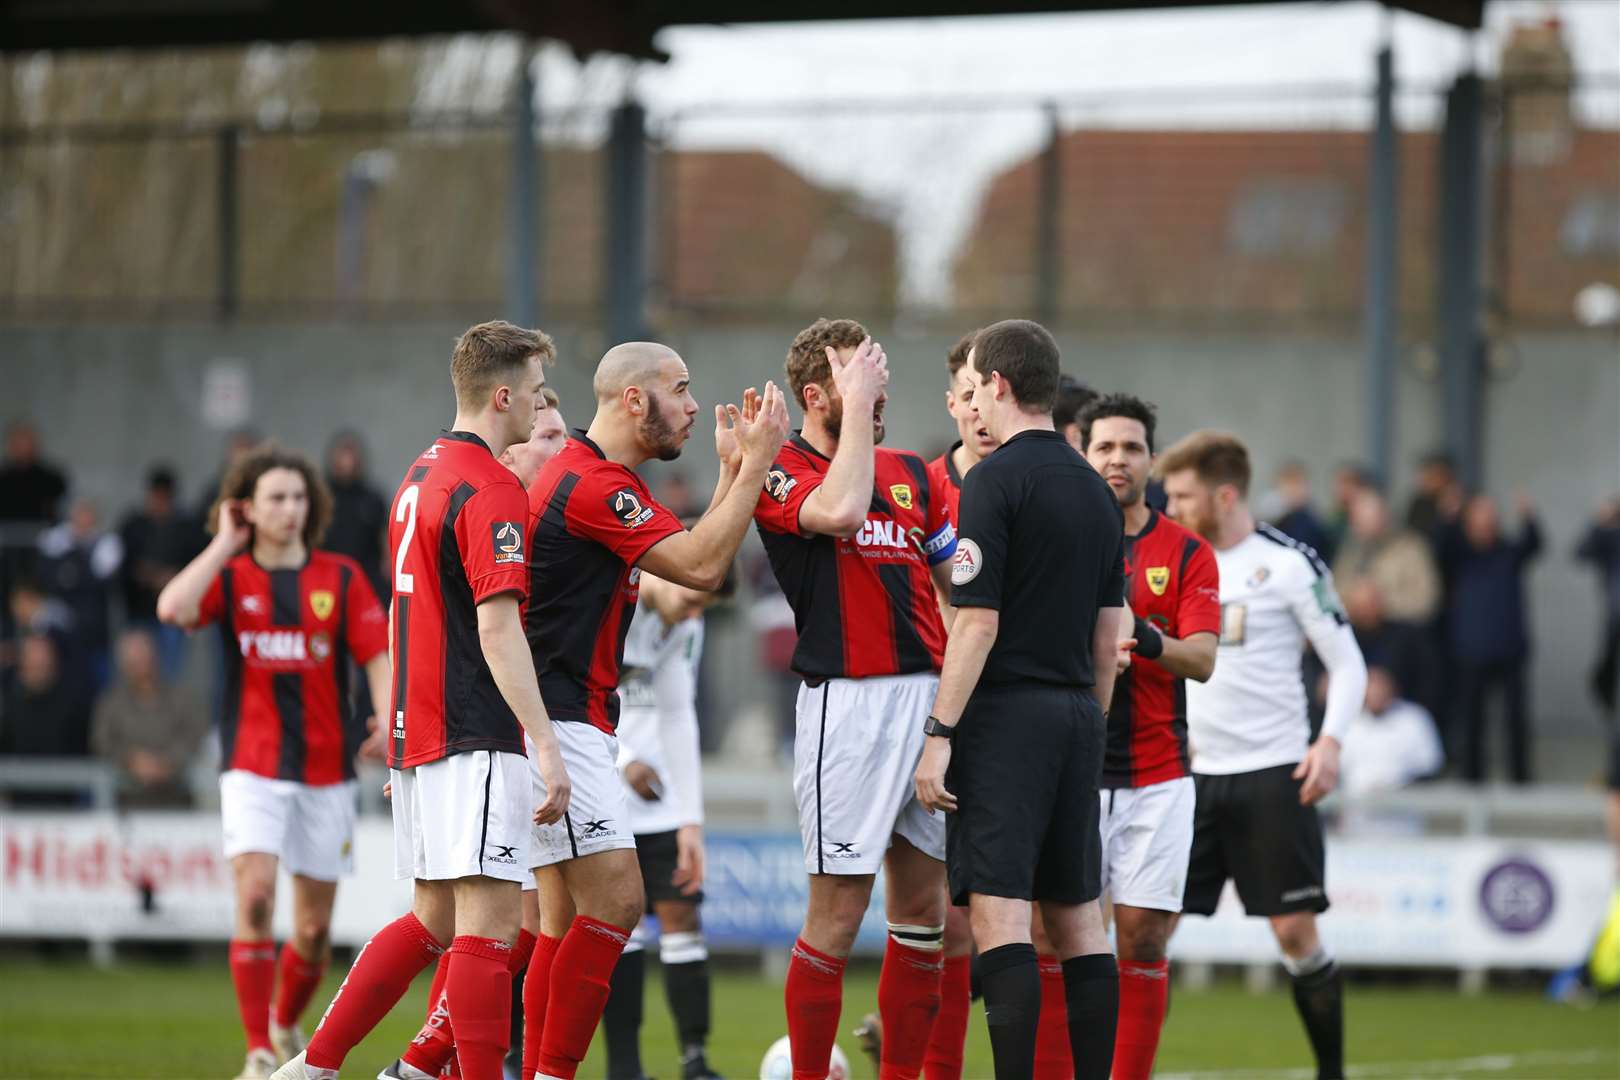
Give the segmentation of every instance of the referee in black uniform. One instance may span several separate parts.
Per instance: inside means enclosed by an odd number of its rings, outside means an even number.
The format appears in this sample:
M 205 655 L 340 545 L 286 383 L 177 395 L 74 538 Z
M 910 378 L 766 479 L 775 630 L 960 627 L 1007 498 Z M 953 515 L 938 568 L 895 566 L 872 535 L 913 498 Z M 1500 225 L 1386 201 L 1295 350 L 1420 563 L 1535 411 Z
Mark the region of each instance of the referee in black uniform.
M 1117 973 L 1097 901 L 1100 891 L 1099 785 L 1105 742 L 1104 710 L 1114 683 L 1124 585 L 1122 513 L 1107 484 L 1053 427 L 1052 409 L 1059 382 L 1059 352 L 1049 332 L 1034 322 L 1008 319 L 980 331 L 969 359 L 981 382 L 972 402 L 986 428 L 1002 444 L 964 479 L 951 600 L 957 609 L 916 781 L 919 800 L 931 810 L 947 810 L 947 870 L 952 902 L 969 906 L 998 1080 L 1032 1076 L 1041 996 L 1036 954 L 1031 942 L 1031 902 L 1040 902 L 1046 932 L 1062 961 L 1076 1078 L 1106 1078 L 1110 1075 L 1118 1004 Z

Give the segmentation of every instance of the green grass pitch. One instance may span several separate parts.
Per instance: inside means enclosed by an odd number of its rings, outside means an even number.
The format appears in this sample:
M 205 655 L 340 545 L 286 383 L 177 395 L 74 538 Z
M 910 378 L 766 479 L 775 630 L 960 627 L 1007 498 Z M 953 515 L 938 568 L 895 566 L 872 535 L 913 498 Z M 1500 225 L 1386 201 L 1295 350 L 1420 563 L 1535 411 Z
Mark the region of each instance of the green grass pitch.
M 0 960 L 0 1074 L 7 1078 L 146 1078 L 226 1080 L 241 1068 L 240 1035 L 228 973 L 222 957 L 215 963 L 126 963 L 105 972 L 77 963 L 52 965 L 33 960 Z M 1351 987 L 1347 1001 L 1350 1075 L 1370 1077 L 1492 1076 L 1505 1078 L 1620 1077 L 1620 1007 L 1612 1004 L 1586 1011 L 1553 1005 L 1528 992 L 1495 992 L 1471 998 L 1437 988 Z M 1286 991 L 1253 995 L 1237 985 L 1219 984 L 1208 992 L 1176 991 L 1159 1058 L 1159 1075 L 1231 1078 L 1310 1077 L 1308 1048 Z M 711 1061 L 732 1080 L 755 1077 L 764 1048 L 785 1031 L 780 987 L 754 975 L 728 970 L 716 979 Z M 428 978 L 424 975 L 374 1034 L 351 1054 L 343 1075 L 369 1079 L 398 1054 L 421 1022 Z M 671 1029 L 654 965 L 650 966 L 643 1060 L 649 1075 L 666 1079 L 680 1076 Z M 842 1028 L 847 1032 L 876 1002 L 876 970 L 859 967 L 847 979 Z M 981 1010 L 975 1007 L 967 1048 L 967 1076 L 991 1076 L 990 1054 Z M 851 1037 L 840 1038 L 858 1079 L 874 1075 Z M 605 1072 L 598 1044 L 579 1074 L 585 1080 L 598 1080 Z M 324 1010 L 343 973 L 332 973 L 310 1011 Z

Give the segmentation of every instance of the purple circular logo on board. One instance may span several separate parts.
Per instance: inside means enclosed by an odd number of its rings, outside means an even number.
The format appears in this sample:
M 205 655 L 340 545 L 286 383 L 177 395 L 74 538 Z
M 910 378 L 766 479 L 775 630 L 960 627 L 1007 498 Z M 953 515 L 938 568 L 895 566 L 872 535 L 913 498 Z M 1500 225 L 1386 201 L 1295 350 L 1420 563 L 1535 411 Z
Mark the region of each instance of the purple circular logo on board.
M 1498 929 L 1511 934 L 1530 933 L 1542 927 L 1550 918 L 1555 906 L 1555 896 L 1551 880 L 1538 866 L 1521 859 L 1509 859 L 1498 864 L 1485 874 L 1480 889 L 1480 902 L 1485 914 Z

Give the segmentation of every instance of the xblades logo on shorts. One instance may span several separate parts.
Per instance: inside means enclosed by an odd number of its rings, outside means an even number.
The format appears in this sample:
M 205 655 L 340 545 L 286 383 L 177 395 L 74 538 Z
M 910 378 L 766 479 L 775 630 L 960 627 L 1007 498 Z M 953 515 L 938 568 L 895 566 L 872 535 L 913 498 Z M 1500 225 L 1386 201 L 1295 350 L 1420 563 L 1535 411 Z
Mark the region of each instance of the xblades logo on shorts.
M 516 861 L 515 855 L 516 847 L 492 843 L 487 846 L 493 849 L 493 853 L 485 856 L 489 861 L 515 865 Z
M 595 821 L 586 821 L 581 827 L 581 839 L 589 839 L 599 836 L 611 834 L 612 830 L 609 826 L 612 819 L 602 819 Z
M 825 852 L 825 858 L 832 858 L 855 859 L 861 856 L 854 850 L 855 842 L 828 842 L 825 846 L 830 849 Z

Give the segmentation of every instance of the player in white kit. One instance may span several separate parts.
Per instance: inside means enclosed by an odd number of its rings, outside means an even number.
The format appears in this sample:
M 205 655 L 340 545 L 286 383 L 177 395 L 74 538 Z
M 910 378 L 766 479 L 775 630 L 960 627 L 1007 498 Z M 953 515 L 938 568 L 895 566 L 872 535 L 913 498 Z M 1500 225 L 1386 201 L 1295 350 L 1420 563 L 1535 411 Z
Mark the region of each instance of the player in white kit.
M 1208 540 L 1217 553 L 1222 625 L 1214 674 L 1206 683 L 1187 682 L 1187 711 L 1197 806 L 1183 911 L 1190 914 L 1212 914 L 1230 877 L 1248 915 L 1268 917 L 1293 981 L 1293 995 L 1323 1079 L 1343 1077 L 1343 977 L 1318 935 L 1315 916 L 1327 908 L 1322 828 L 1315 804 L 1336 787 L 1340 739 L 1362 707 L 1368 679 L 1364 661 L 1334 589 L 1331 574 L 1314 551 L 1265 524 L 1256 524 L 1246 502 L 1251 468 L 1245 445 L 1230 433 L 1195 431 L 1163 453 L 1159 464 L 1173 517 Z M 1313 743 L 1300 665 L 1307 640 L 1328 672 L 1327 707 L 1320 733 Z
M 696 707 L 697 680 L 704 642 L 703 609 L 735 589 L 732 575 L 716 594 L 696 591 L 643 573 L 638 607 L 627 635 L 620 678 L 619 769 L 624 782 L 628 824 L 635 841 L 648 901 L 648 913 L 657 917 L 658 943 L 665 993 L 681 1047 L 681 1080 L 707 1080 L 715 1075 L 705 1059 L 710 1022 L 708 955 L 699 917 L 705 863 L 698 718 Z M 636 1080 L 643 1075 L 639 1049 L 645 974 L 645 949 L 652 937 L 646 922 L 640 922 L 612 975 L 610 997 L 603 1015 L 608 1080 Z

